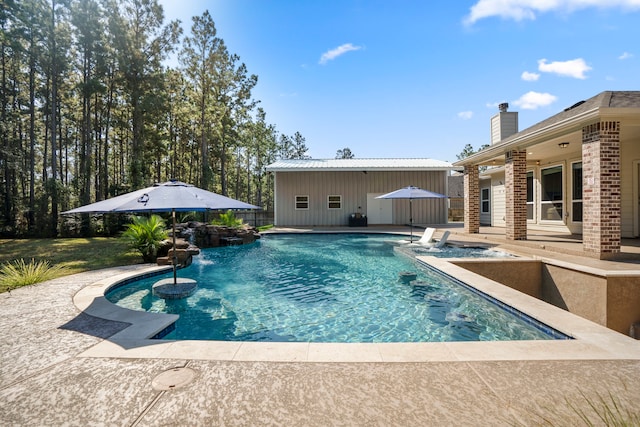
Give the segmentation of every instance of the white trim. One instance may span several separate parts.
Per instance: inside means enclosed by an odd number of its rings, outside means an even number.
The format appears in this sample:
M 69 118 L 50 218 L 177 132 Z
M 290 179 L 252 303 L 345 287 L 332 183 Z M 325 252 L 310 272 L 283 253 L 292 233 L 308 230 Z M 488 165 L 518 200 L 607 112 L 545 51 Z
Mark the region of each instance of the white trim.
M 582 194 L 580 199 L 574 199 L 574 184 L 575 186 L 574 177 L 574 165 L 580 163 L 582 172 L 584 170 L 582 165 L 583 163 L 581 159 L 574 161 L 569 161 L 569 167 L 566 169 L 570 170 L 569 176 L 570 180 L 569 191 L 570 189 L 570 194 L 567 195 L 571 208 L 571 212 L 568 218 L 569 222 L 573 224 L 577 224 L 582 225 L 583 221 L 573 221 L 574 209 L 574 203 L 577 202 L 583 203 L 584 195 Z M 584 214 L 584 204 L 583 206 L 583 210 L 582 217 Z M 583 190 L 584 192 L 584 184 L 582 184 Z M 584 183 L 584 176 L 582 180 Z
M 274 226 L 278 226 L 279 225 L 278 214 L 278 207 L 277 209 L 278 203 L 276 202 L 278 199 L 278 195 L 277 188 L 278 190 L 277 181 L 277 174 L 273 174 L 273 200 L 274 222 Z
M 480 191 L 480 213 L 483 214 L 487 214 L 491 213 L 491 186 L 489 187 L 481 188 Z M 487 199 L 483 198 L 483 193 L 486 189 Z M 483 209 L 484 202 L 487 202 L 487 210 Z
M 310 206 L 310 199 L 309 195 L 295 195 L 294 198 L 294 209 L 295 211 L 306 210 L 304 211 L 309 210 Z M 306 202 L 307 206 L 306 208 L 300 208 L 298 207 L 298 203 L 305 203 L 305 201 L 298 201 L 298 198 L 306 198 Z
M 538 192 L 537 190 L 536 169 L 531 169 L 526 171 L 526 175 L 527 179 L 530 172 L 532 175 L 532 202 L 526 202 L 527 208 L 530 204 L 532 207 L 532 217 L 530 220 L 527 213 L 527 224 L 537 224 L 537 214 L 538 210 L 537 201 L 536 197 Z
M 538 203 L 540 215 L 539 220 L 541 224 L 545 224 L 556 225 L 561 223 L 565 223 L 567 209 L 566 208 L 566 197 L 567 197 L 565 185 L 566 181 L 566 175 L 565 171 L 566 167 L 565 162 L 545 166 L 540 168 L 540 175 L 539 179 L 540 191 L 540 195 Z M 543 184 L 543 171 L 549 169 L 557 168 L 560 167 L 561 171 L 561 175 L 562 183 L 561 181 L 562 196 L 561 200 L 558 201 L 562 203 L 562 214 L 560 219 L 543 219 L 542 215 L 543 211 L 543 204 L 550 204 L 557 203 L 557 200 L 547 201 L 543 200 L 544 191 Z
M 327 209 L 330 210 L 341 210 L 343 205 L 342 200 L 342 195 L 327 195 Z M 333 203 L 339 203 L 339 207 L 331 207 L 332 202 Z M 336 196 L 340 200 L 336 201 L 331 201 L 331 198 L 336 198 Z

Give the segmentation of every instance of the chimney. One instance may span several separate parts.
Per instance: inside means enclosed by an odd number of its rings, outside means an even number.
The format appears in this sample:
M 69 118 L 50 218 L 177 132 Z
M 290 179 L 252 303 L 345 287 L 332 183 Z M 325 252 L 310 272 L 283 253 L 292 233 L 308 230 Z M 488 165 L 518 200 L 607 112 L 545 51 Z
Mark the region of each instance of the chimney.
M 518 112 L 507 112 L 509 104 L 505 102 L 498 105 L 499 113 L 491 118 L 491 145 L 495 144 L 508 137 L 518 132 Z

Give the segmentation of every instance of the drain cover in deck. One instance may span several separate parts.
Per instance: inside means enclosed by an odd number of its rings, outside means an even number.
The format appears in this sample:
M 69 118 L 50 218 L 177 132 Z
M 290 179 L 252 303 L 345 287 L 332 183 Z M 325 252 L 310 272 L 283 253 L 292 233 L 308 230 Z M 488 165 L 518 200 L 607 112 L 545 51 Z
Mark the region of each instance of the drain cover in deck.
M 153 379 L 152 383 L 152 387 L 156 390 L 160 391 L 165 390 L 171 390 L 183 387 L 193 381 L 196 375 L 195 371 L 189 368 L 178 367 L 162 372 Z

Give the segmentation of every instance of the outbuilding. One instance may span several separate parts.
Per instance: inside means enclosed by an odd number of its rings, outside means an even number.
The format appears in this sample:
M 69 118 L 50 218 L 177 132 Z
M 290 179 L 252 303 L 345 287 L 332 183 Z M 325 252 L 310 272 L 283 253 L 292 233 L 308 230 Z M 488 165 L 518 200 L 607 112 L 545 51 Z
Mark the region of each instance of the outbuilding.
M 403 158 L 387 159 L 378 158 L 374 159 L 311 159 L 279 160 L 267 167 L 267 171 L 274 173 L 275 193 L 275 226 L 349 226 L 409 224 L 409 201 L 397 199 L 376 199 L 376 197 L 403 187 L 414 186 L 437 193 L 447 194 L 447 178 L 454 167 L 448 162 L 425 158 Z M 413 224 L 442 224 L 447 222 L 447 199 L 424 199 L 412 201 Z

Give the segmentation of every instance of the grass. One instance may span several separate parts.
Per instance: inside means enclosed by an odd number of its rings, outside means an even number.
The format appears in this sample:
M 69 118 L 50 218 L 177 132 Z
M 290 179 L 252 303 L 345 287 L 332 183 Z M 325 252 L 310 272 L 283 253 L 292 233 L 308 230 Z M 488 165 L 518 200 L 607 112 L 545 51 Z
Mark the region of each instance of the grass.
M 127 247 L 121 239 L 96 237 L 97 238 L 68 238 L 46 239 L 0 239 L 0 264 L 5 265 L 21 259 L 38 261 L 46 261 L 52 266 L 61 268 L 55 272 L 51 278 L 104 268 L 142 263 L 142 258 L 138 252 Z M 6 292 L 5 286 L 0 285 L 0 292 Z
M 32 260 L 28 263 L 23 258 L 7 263 L 0 265 L 0 290 L 9 291 L 13 289 L 41 282 L 54 278 L 63 267 L 59 265 L 51 266 L 49 262 L 44 260 L 38 261 Z
M 604 426 L 613 427 L 625 427 L 640 426 L 640 414 L 633 402 L 623 401 L 611 392 L 605 394 L 595 393 L 595 397 L 588 395 L 580 390 L 578 394 L 570 398 L 564 397 L 564 406 L 558 401 L 556 407 L 537 412 L 531 412 L 532 417 L 529 421 L 535 420 L 534 425 L 554 427 L 554 426 L 577 425 L 588 427 Z M 516 426 L 529 425 L 516 422 L 510 424 Z M 626 392 L 628 387 L 623 382 L 623 387 Z
M 62 267 L 49 278 L 55 278 L 87 271 L 126 265 L 139 264 L 143 262 L 139 252 L 126 246 L 121 239 L 115 238 L 93 237 L 95 238 L 67 238 L 45 239 L 0 239 L 0 266 L 15 262 L 21 259 L 38 261 L 47 261 L 52 267 Z M 273 224 L 258 228 L 262 231 L 272 228 Z M 0 293 L 10 290 L 0 284 Z

